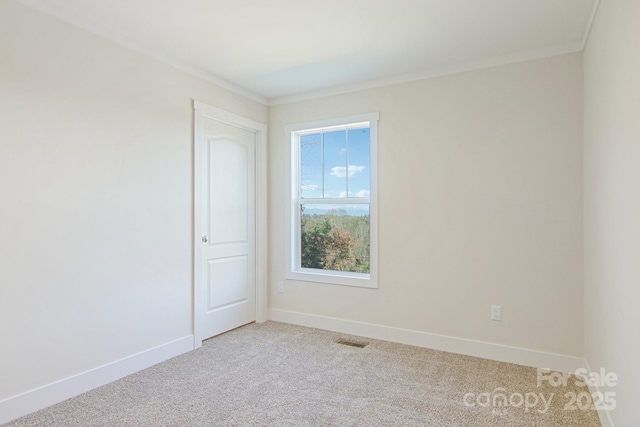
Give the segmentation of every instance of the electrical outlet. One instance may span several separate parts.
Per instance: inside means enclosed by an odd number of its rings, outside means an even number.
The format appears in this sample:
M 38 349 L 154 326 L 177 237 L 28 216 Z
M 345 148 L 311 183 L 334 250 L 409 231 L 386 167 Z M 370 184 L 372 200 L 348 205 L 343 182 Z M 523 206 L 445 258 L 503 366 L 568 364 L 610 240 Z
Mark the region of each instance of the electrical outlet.
M 280 293 L 284 293 L 285 289 L 284 282 L 282 281 L 280 281 L 278 285 L 278 292 Z
M 501 321 L 501 306 L 491 306 L 491 320 Z

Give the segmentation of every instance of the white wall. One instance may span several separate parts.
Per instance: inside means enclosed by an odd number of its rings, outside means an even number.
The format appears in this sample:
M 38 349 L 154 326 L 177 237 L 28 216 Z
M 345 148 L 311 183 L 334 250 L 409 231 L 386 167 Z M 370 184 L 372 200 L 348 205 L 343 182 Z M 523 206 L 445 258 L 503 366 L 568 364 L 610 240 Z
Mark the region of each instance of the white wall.
M 572 54 L 273 107 L 270 111 L 270 308 L 286 310 L 376 324 L 580 357 L 583 351 L 582 220 L 582 55 Z M 379 286 L 377 290 L 311 283 L 287 281 L 286 293 L 277 293 L 277 283 L 285 277 L 285 260 L 286 142 L 283 126 L 295 123 L 379 111 Z M 491 304 L 503 306 L 503 322 L 490 321 Z
M 640 396 L 640 341 L 638 330 L 640 323 L 640 184 L 640 43 L 640 2 L 633 0 L 602 0 L 584 55 L 585 131 L 584 165 L 585 215 L 585 324 L 586 358 L 592 370 L 603 368 L 618 375 L 619 385 L 608 390 L 616 393 L 618 407 L 610 413 L 616 426 L 640 425 L 640 407 L 633 398 Z
M 268 120 L 267 108 L 105 40 L 7 0 L 0 1 L 0 380 L 0 400 L 192 334 L 192 167 L 192 99 L 197 99 L 264 123 Z

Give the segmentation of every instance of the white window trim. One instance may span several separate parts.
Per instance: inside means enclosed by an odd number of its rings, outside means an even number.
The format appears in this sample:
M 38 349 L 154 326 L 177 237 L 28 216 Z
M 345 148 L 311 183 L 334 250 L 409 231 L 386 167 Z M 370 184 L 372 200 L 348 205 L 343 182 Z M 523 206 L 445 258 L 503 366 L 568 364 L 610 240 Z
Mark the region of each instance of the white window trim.
M 378 211 L 377 184 L 377 149 L 379 112 L 366 114 L 290 125 L 285 126 L 285 135 L 287 139 L 287 179 L 288 187 L 286 217 L 287 224 L 286 257 L 286 279 L 291 280 L 371 288 L 378 288 L 378 236 L 377 215 Z M 299 148 L 296 133 L 341 125 L 369 122 L 370 134 L 370 195 L 368 199 L 361 198 L 351 199 L 353 203 L 370 203 L 370 274 L 302 268 L 298 267 L 300 245 L 296 241 L 300 227 L 300 218 L 298 206 Z M 325 203 L 330 201 L 339 204 L 345 204 L 345 197 L 336 199 L 323 199 Z

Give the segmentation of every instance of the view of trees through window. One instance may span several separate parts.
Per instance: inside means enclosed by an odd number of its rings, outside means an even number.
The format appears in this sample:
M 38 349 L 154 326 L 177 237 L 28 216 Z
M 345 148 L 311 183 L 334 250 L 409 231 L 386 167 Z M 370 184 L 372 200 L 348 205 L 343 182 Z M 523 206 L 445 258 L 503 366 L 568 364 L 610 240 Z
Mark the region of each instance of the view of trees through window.
M 367 124 L 330 130 L 299 135 L 299 200 L 301 229 L 299 230 L 300 256 L 300 268 L 353 272 L 369 274 L 370 270 L 370 130 Z
M 344 206 L 330 205 L 303 205 L 301 209 L 301 267 L 307 268 L 364 273 L 369 273 L 370 269 L 369 257 L 370 253 L 370 231 L 368 205 L 348 205 Z

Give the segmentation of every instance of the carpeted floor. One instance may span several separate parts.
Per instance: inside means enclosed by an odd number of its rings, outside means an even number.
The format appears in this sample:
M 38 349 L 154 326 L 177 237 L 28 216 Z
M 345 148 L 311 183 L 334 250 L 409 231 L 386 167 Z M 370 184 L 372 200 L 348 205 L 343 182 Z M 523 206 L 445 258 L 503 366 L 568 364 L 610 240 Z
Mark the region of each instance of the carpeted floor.
M 8 426 L 338 426 L 578 426 L 583 427 L 600 426 L 596 412 L 592 410 L 566 410 L 565 405 L 571 402 L 564 393 L 581 393 L 587 389 L 575 387 L 571 378 L 567 387 L 537 386 L 537 372 L 531 368 L 381 341 L 352 337 L 346 335 L 274 322 L 248 325 L 205 342 L 202 348 L 12 422 Z M 336 342 L 340 337 L 370 343 L 364 348 L 346 346 Z M 501 393 L 506 396 L 506 405 L 499 406 Z M 546 411 L 542 397 L 551 403 Z

